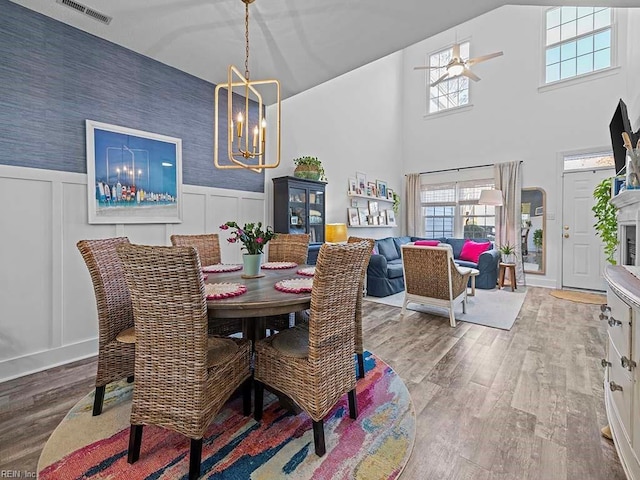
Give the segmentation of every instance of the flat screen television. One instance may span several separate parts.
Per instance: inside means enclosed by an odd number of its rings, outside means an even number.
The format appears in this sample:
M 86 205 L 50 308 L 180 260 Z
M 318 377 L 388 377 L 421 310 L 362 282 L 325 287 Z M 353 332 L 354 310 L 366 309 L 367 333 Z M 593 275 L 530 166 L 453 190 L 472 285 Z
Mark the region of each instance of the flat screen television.
M 616 173 L 620 173 L 625 166 L 626 150 L 624 146 L 622 135 L 623 132 L 627 132 L 631 140 L 633 146 L 635 146 L 638 139 L 638 133 L 633 133 L 627 111 L 626 105 L 621 98 L 620 100 L 609 125 Z

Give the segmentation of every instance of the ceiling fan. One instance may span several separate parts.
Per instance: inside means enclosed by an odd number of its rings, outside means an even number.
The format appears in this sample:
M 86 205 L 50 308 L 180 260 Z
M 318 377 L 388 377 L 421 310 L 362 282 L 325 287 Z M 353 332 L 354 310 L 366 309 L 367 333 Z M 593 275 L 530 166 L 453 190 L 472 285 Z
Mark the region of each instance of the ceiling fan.
M 414 67 L 414 70 L 428 69 L 435 70 L 445 68 L 446 72 L 439 78 L 429 85 L 433 87 L 437 85 L 445 80 L 462 75 L 474 81 L 478 81 L 481 79 L 475 73 L 471 71 L 470 67 L 477 64 L 499 56 L 503 55 L 502 51 L 489 54 L 473 58 L 467 60 L 463 60 L 460 55 L 460 43 L 455 43 L 452 48 L 452 58 L 446 65 L 436 66 L 418 66 Z

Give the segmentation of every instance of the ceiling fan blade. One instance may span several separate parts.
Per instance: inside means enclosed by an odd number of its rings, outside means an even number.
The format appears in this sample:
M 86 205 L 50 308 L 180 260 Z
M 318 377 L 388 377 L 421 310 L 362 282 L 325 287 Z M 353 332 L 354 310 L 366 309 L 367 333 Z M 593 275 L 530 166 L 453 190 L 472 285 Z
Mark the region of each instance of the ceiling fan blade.
M 479 77 L 469 69 L 467 68 L 465 68 L 462 73 L 461 75 L 465 76 L 474 81 L 479 81 L 480 79 L 480 77 Z
M 433 87 L 437 85 L 443 81 L 449 76 L 448 72 L 444 74 L 434 82 L 429 85 L 432 87 Z
M 498 52 L 497 52 L 470 59 L 466 62 L 468 66 L 471 66 L 503 55 L 502 51 Z
M 434 69 L 439 69 L 444 68 L 446 67 L 436 66 L 418 66 L 414 67 L 414 70 Z
M 460 45 L 459 43 L 455 43 L 452 48 L 452 58 L 460 58 Z

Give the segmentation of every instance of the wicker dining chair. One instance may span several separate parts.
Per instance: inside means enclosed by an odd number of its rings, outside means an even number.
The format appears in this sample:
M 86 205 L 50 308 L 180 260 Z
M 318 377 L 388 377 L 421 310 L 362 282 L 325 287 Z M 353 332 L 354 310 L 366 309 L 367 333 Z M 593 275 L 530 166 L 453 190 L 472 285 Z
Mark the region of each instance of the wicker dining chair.
M 173 246 L 190 246 L 196 248 L 202 265 L 205 266 L 213 265 L 222 263 L 221 256 L 221 252 L 218 234 L 197 234 L 195 235 L 171 235 L 170 239 Z M 216 319 L 211 321 L 209 325 L 209 334 L 225 336 L 241 333 L 243 331 L 241 318 L 230 318 L 228 319 Z
M 371 252 L 367 242 L 347 244 L 324 244 L 320 249 L 313 282 L 309 324 L 297 326 L 280 332 L 255 343 L 255 401 L 254 414 L 257 421 L 262 419 L 264 384 L 286 395 L 311 417 L 313 424 L 315 451 L 319 457 L 326 453 L 323 420 L 343 395 L 348 392 L 350 418 L 357 418 L 356 379 L 353 361 L 355 345 L 355 307 L 357 299 L 361 294 L 361 269 Z
M 127 284 L 130 290 L 136 329 L 135 380 L 130 421 L 131 425 L 128 454 L 128 463 L 135 463 L 139 458 L 144 425 L 156 425 L 190 437 L 189 479 L 199 479 L 203 437 L 208 426 L 235 390 L 242 386 L 244 398 L 244 414 L 249 415 L 251 408 L 251 376 L 250 367 L 251 343 L 247 340 L 207 335 L 207 308 L 204 285 L 198 253 L 194 247 L 167 247 L 132 245 L 123 245 L 118 250 Z
M 277 236 L 268 243 L 268 262 L 293 262 L 301 265 L 307 263 L 308 247 L 310 239 L 310 234 L 286 234 L 278 233 Z M 284 314 L 275 316 L 267 317 L 266 322 L 266 327 L 270 332 L 283 330 L 290 327 L 290 314 Z
M 358 379 L 361 379 L 365 377 L 363 334 L 362 308 L 364 292 L 364 287 L 366 283 L 366 275 L 371 253 L 375 245 L 375 240 L 370 238 L 363 238 L 350 236 L 347 241 L 349 243 L 367 242 L 369 246 L 369 251 L 370 255 L 366 258 L 361 275 L 361 283 L 360 287 L 361 295 L 359 295 L 356 301 L 355 322 L 355 352 L 357 356 L 358 374 Z
M 221 256 L 221 252 L 218 234 L 197 234 L 193 235 L 171 235 L 170 239 L 173 246 L 190 246 L 195 247 L 199 254 L 201 265 L 206 266 L 213 265 L 222 263 Z
M 310 238 L 310 234 L 286 234 L 278 233 L 277 236 L 268 243 L 268 262 L 293 262 L 299 264 L 306 264 L 307 261 L 308 249 Z
M 461 302 L 464 314 L 466 313 L 467 285 L 471 269 L 459 267 L 454 263 L 451 246 L 420 246 L 407 244 L 401 246 L 405 285 L 405 297 L 400 315 L 406 314 L 406 305 L 411 302 L 448 308 L 451 327 L 456 327 L 454 307 Z
M 106 384 L 125 378 L 132 382 L 134 371 L 134 356 L 135 344 L 126 339 L 133 335 L 134 323 L 130 294 L 123 275 L 122 266 L 116 251 L 117 246 L 130 243 L 126 237 L 78 241 L 77 246 L 88 268 L 93 285 L 98 315 L 98 360 L 93 411 L 94 416 L 101 415 Z

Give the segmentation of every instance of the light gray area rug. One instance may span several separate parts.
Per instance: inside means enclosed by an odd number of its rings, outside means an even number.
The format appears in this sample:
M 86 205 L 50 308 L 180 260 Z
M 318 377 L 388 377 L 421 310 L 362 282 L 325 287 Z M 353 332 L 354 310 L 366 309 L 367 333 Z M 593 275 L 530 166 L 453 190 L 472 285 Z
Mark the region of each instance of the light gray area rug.
M 462 305 L 457 305 L 454 312 L 456 321 L 467 322 L 505 330 L 511 329 L 523 304 L 526 294 L 526 289 L 520 286 L 513 292 L 509 289 L 498 289 L 488 290 L 476 289 L 476 296 L 468 296 L 466 314 L 462 314 Z M 410 302 L 406 309 L 423 313 L 445 317 L 447 323 L 449 318 L 448 310 L 438 307 L 418 304 Z M 381 298 L 369 296 L 364 298 L 369 301 L 401 308 L 404 300 L 404 291 L 396 294 Z

